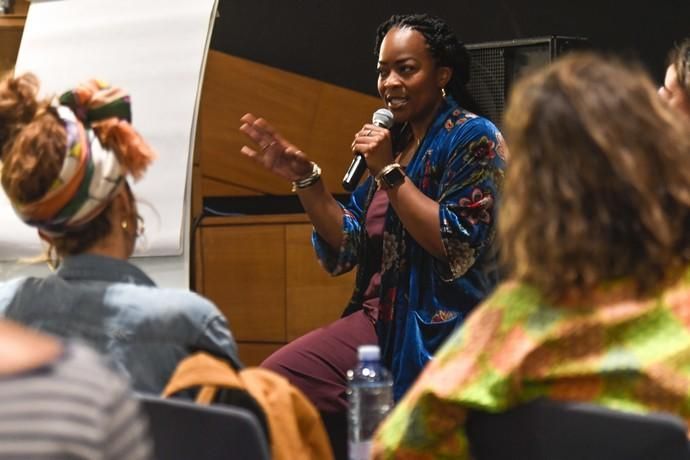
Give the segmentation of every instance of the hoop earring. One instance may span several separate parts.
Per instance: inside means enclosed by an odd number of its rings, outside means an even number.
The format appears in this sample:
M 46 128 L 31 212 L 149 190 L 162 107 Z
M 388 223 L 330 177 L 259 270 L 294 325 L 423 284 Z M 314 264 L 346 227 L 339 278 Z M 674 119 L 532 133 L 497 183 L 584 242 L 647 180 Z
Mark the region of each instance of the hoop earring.
M 137 237 L 141 237 L 144 235 L 145 231 L 145 223 L 143 217 L 137 213 L 136 217 L 137 221 L 137 228 L 136 235 Z
M 52 244 L 50 244 L 47 250 L 46 255 L 46 262 L 51 272 L 55 272 L 59 266 L 60 262 L 55 246 Z
M 441 88 L 441 94 L 444 99 L 446 98 L 447 94 L 445 88 Z
M 136 217 L 137 222 L 136 229 L 134 233 L 135 238 L 140 237 L 145 233 L 145 229 L 144 220 L 141 215 L 137 214 Z M 129 224 L 127 220 L 123 218 L 120 225 L 123 230 L 127 233 L 129 233 Z

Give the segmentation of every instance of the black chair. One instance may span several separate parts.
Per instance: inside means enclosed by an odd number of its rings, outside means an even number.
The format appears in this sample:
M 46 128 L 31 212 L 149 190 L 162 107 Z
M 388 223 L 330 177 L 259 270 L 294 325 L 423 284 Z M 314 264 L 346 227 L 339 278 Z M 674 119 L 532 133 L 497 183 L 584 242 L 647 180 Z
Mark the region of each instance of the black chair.
M 690 453 L 686 425 L 681 419 L 671 415 L 658 413 L 643 415 L 616 411 L 592 404 L 559 402 L 540 399 L 502 413 L 496 414 L 473 412 L 469 415 L 466 428 L 472 454 L 475 460 L 681 460 L 690 460 Z
M 201 405 L 186 401 L 167 399 L 146 395 L 137 395 L 144 413 L 148 415 L 150 432 L 154 442 L 155 459 L 160 460 L 223 460 L 234 459 L 269 460 L 270 456 L 268 442 L 255 416 L 247 410 L 223 405 Z

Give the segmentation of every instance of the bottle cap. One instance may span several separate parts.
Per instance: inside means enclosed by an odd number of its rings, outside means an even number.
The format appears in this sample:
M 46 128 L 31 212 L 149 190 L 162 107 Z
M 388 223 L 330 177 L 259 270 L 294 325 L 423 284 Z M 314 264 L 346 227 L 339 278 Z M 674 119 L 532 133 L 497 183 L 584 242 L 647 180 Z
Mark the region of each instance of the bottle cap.
M 378 345 L 363 345 L 358 347 L 358 357 L 359 361 L 376 361 L 380 359 L 380 349 Z

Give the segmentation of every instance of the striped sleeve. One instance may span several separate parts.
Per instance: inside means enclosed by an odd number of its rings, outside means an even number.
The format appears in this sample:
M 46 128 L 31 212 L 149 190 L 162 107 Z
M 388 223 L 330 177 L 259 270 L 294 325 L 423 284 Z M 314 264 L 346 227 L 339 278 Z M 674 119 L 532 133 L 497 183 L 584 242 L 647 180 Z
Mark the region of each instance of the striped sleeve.
M 139 405 L 133 398 L 127 387 L 123 385 L 120 391 L 113 394 L 112 402 L 106 411 L 107 415 L 103 451 L 107 460 L 145 460 L 151 458 L 151 446 L 147 436 L 148 430 L 147 425 L 139 410 Z
M 69 344 L 60 358 L 53 363 L 20 375 L 0 379 L 0 458 L 43 460 L 52 459 L 100 459 L 107 460 L 122 459 L 143 460 L 151 458 L 151 446 L 148 440 L 147 427 L 124 379 L 104 365 L 101 357 L 86 347 Z

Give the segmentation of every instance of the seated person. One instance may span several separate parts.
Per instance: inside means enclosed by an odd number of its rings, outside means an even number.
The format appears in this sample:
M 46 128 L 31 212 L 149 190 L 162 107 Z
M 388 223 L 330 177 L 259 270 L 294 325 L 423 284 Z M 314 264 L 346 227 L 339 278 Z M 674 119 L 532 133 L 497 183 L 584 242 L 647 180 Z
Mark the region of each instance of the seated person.
M 146 425 L 130 392 L 126 381 L 104 365 L 100 356 L 82 345 L 61 342 L 51 337 L 40 334 L 4 320 L 0 322 L 0 418 L 5 422 L 0 425 L 0 458 L 94 460 L 143 460 L 151 458 L 151 445 L 146 435 Z
M 390 129 L 367 123 L 355 135 L 351 152 L 364 155 L 369 175 L 353 192 L 347 205 L 339 204 L 320 179 L 320 169 L 264 119 L 246 113 L 239 128 L 259 149 L 244 146 L 241 152 L 281 178 L 290 180 L 315 229 L 312 240 L 321 265 L 334 276 L 357 268 L 356 285 L 342 318 L 287 344 L 264 361 L 261 365 L 283 375 L 303 391 L 322 412 L 335 416 L 346 413 L 346 372 L 357 365 L 357 348 L 361 345 L 379 343 L 383 361 L 393 374 L 395 399 L 403 395 L 435 350 L 476 305 L 492 291 L 498 281 L 494 244 L 494 204 L 498 199 L 504 166 L 504 148 L 499 130 L 487 119 L 470 112 L 473 102 L 466 88 L 470 64 L 467 49 L 443 19 L 425 14 L 392 15 L 377 28 L 375 45 L 379 94 L 392 116 Z
M 152 150 L 129 124 L 129 96 L 119 89 L 92 80 L 63 95 L 59 104 L 37 98 L 39 83 L 34 75 L 26 74 L 15 78 L 9 77 L 0 83 L 0 141 L 2 160 L 2 185 L 16 212 L 24 222 L 37 228 L 40 235 L 56 252 L 60 262 L 57 272 L 43 279 L 28 277 L 0 283 L 0 314 L 24 324 L 63 337 L 78 337 L 110 357 L 130 378 L 135 391 L 160 393 L 179 361 L 192 351 L 204 350 L 228 360 L 235 366 L 240 366 L 236 346 L 225 319 L 212 303 L 189 291 L 158 288 L 146 274 L 126 261 L 134 249 L 136 239 L 142 229 L 135 200 L 125 175 L 140 178 L 153 156 Z
M 469 409 L 497 413 L 542 396 L 557 400 L 591 402 L 617 410 L 670 412 L 690 422 L 690 266 L 690 120 L 676 115 L 658 96 L 650 79 L 642 70 L 595 54 L 572 54 L 520 81 L 513 90 L 505 119 L 511 154 L 498 221 L 500 251 L 509 276 L 444 344 L 410 390 L 380 427 L 374 442 L 374 458 L 468 458 L 468 443 L 463 426 Z
M 667 101 L 671 106 L 690 117 L 690 39 L 686 39 L 678 46 L 672 49 L 669 55 L 668 64 L 663 85 L 659 89 L 659 93 L 663 99 Z

